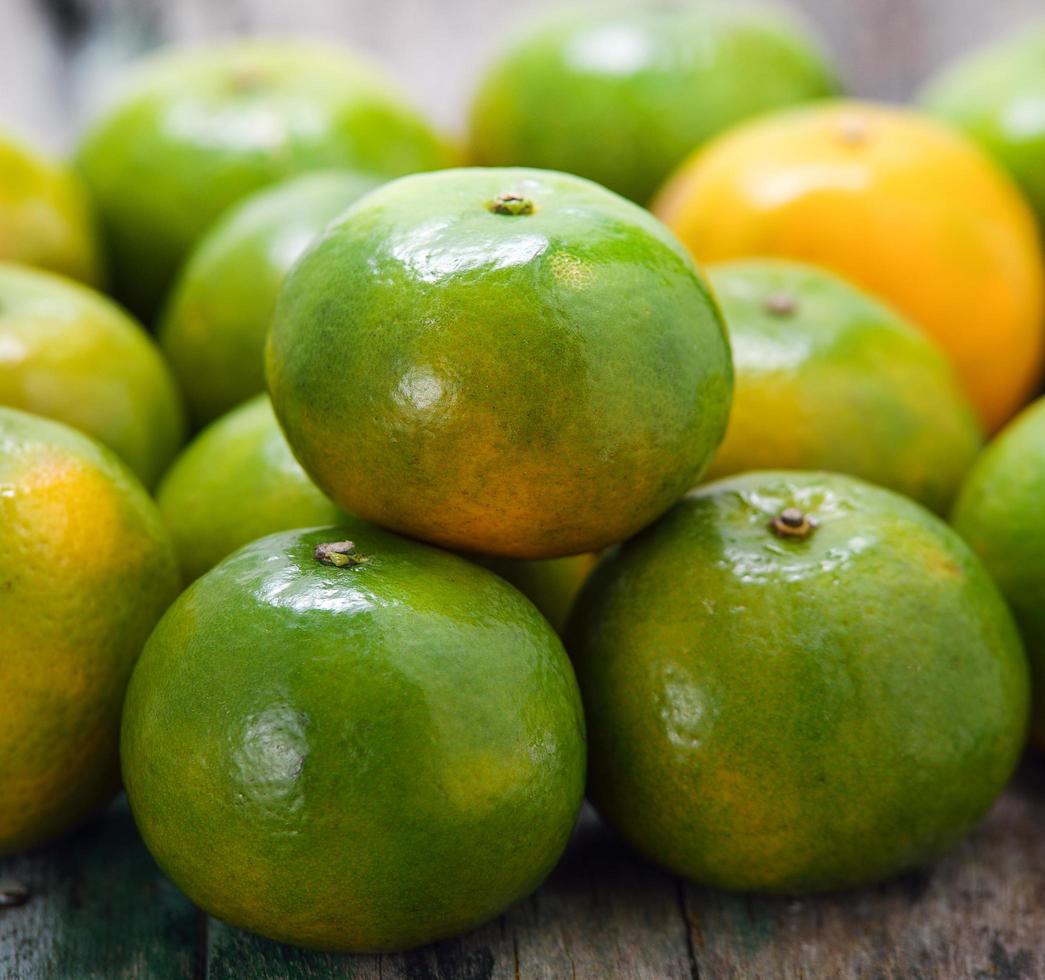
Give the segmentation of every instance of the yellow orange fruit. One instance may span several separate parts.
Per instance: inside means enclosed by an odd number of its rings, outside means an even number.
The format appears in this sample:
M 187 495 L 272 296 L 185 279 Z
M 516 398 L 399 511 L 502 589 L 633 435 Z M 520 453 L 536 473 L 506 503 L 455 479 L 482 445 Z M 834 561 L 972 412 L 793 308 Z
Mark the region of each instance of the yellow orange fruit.
M 1045 267 L 1034 216 L 1011 180 L 963 135 L 914 112 L 870 103 L 839 101 L 768 116 L 731 131 L 694 155 L 668 182 L 652 206 L 701 262 L 756 256 L 796 258 L 828 267 L 889 301 L 941 344 L 950 356 L 989 429 L 998 428 L 1027 401 L 1040 377 L 1045 339 Z

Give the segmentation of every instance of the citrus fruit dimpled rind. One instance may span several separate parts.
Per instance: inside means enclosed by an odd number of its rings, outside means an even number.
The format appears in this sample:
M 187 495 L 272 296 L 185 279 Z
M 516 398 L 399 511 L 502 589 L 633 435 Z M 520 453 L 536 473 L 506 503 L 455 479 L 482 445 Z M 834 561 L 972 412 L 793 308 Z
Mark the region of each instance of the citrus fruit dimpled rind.
M 236 552 L 185 591 L 151 636 L 126 698 L 122 748 L 125 782 L 135 819 L 151 852 L 180 888 L 209 913 L 272 938 L 316 947 L 363 950 L 407 948 L 461 931 L 495 915 L 537 886 L 558 859 L 572 828 L 584 792 L 584 721 L 571 666 L 555 633 L 525 598 L 496 576 L 459 558 L 351 521 L 343 527 L 273 534 Z M 350 539 L 364 564 L 332 567 L 314 559 L 316 545 Z
M 458 550 L 532 558 L 582 553 L 627 536 L 657 516 L 694 483 L 723 435 L 731 390 L 731 365 L 720 313 L 684 250 L 649 213 L 587 180 L 550 172 L 518 169 L 467 169 L 406 177 L 380 187 L 346 212 L 302 258 L 287 278 L 268 340 L 268 382 L 277 414 L 296 455 L 319 486 L 346 510 L 396 530 Z
M 735 373 L 734 400 L 726 437 L 707 475 L 707 480 L 750 470 L 776 468 L 835 471 L 852 474 L 911 497 L 938 513 L 945 513 L 984 441 L 978 419 L 949 362 L 930 340 L 892 309 L 825 270 L 789 261 L 752 259 L 708 267 L 707 274 L 728 321 Z
M 1020 409 L 1040 379 L 1045 338 L 1045 291 L 1042 250 L 1034 215 L 1012 180 L 961 133 L 928 117 L 897 107 L 848 100 L 782 111 L 744 124 L 708 144 L 678 169 L 654 202 L 654 210 L 703 263 L 747 257 L 779 257 L 806 261 L 828 268 L 890 303 L 940 344 L 952 361 L 989 431 L 997 428 Z
M 150 488 L 172 460 L 185 436 L 185 420 L 180 395 L 166 363 L 143 328 L 103 295 L 61 276 L 13 264 L 0 264 L 0 403 L 58 420 L 84 432 L 111 447 Z
M 326 224 L 381 180 L 348 171 L 326 171 L 299 176 L 262 190 L 227 211 L 200 241 L 181 270 L 162 318 L 157 337 L 181 386 L 195 423 L 203 425 L 264 390 L 264 345 L 282 282 L 287 271 Z
M 100 260 L 93 223 L 84 190 L 76 176 L 59 163 L 47 159 L 25 145 L 7 136 L 0 136 L 0 261 L 21 263 L 50 270 L 96 286 L 101 280 Z
M 346 516 L 314 486 L 295 459 L 275 419 L 267 395 L 260 395 L 214 422 L 196 438 L 174 462 L 157 490 L 157 503 L 172 536 L 186 583 L 195 579 L 238 548 L 262 536 L 284 530 L 337 523 Z
M 3 761 L 4 791 L 0 804 L 0 854 L 15 853 L 48 840 L 83 818 L 115 792 L 119 782 L 117 746 L 121 705 L 127 678 L 152 626 L 177 592 L 177 572 L 173 553 L 156 509 L 136 480 L 111 452 L 67 426 L 0 406 L 0 650 L 0 683 L 6 703 L 0 715 L 0 757 Z
M 952 523 L 983 561 L 1012 608 L 1024 638 L 1035 679 L 1035 703 L 1031 734 L 1037 746 L 1045 750 L 1045 400 L 1038 400 L 1013 421 L 984 452 L 971 471 L 953 511 Z
M 837 92 L 838 81 L 800 22 L 775 7 L 720 1 L 681 6 L 659 5 L 636 10 L 583 10 L 561 13 L 516 40 L 484 77 L 471 109 L 470 140 L 474 162 L 489 165 L 528 165 L 578 173 L 644 205 L 671 169 L 704 140 L 747 117 Z
M 298 173 L 338 166 L 392 175 L 448 165 L 453 155 L 382 72 L 350 50 L 322 43 L 255 38 L 165 51 L 144 61 L 118 88 L 113 101 L 88 130 L 77 151 L 77 164 L 93 198 L 108 251 L 115 293 L 143 318 L 153 316 L 188 250 L 227 207 L 254 191 Z
M 642 852 L 695 881 L 738 890 L 802 892 L 858 885 L 893 875 L 937 856 L 956 842 L 982 816 L 1009 779 L 1024 742 L 1029 696 L 1026 660 L 1011 616 L 978 559 L 946 525 L 908 499 L 850 477 L 821 473 L 759 472 L 717 482 L 692 493 L 661 520 L 602 561 L 583 590 L 566 632 L 585 703 L 590 745 L 590 796 L 600 812 Z M 791 537 L 769 526 L 787 520 Z

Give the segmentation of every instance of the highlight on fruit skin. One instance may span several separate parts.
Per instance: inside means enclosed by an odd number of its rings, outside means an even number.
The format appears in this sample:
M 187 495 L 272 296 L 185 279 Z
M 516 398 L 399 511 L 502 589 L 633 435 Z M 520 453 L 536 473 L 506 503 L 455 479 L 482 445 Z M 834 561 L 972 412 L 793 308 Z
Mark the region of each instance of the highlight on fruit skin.
M 295 454 L 318 486 L 349 513 L 453 550 L 518 558 L 548 558 L 594 551 L 633 533 L 665 510 L 698 479 L 725 431 L 732 385 L 729 351 L 719 310 L 685 250 L 648 212 L 589 181 L 565 174 L 525 169 L 462 169 L 408 176 L 378 188 L 347 211 L 305 254 L 286 279 L 268 341 L 267 377 L 276 413 Z M 488 204 L 509 191 L 533 203 L 521 213 L 499 213 Z
M 1030 693 L 1027 661 L 1012 616 L 980 561 L 951 528 L 912 501 L 849 476 L 764 470 L 721 480 L 693 492 L 660 520 L 606 556 L 583 588 L 566 633 L 585 705 L 590 750 L 589 796 L 602 816 L 646 856 L 701 884 L 733 890 L 792 894 L 861 886 L 901 873 L 945 854 L 982 817 L 1009 781 L 1025 742 Z M 779 523 L 803 533 L 782 535 Z
M 351 521 L 342 526 L 270 535 L 236 552 L 198 580 L 176 601 L 152 635 L 132 679 L 125 706 L 121 749 L 125 783 L 134 818 L 150 851 L 179 888 L 209 914 L 277 940 L 326 949 L 384 951 L 410 948 L 464 931 L 494 917 L 540 884 L 566 846 L 581 804 L 585 777 L 584 720 L 573 670 L 556 634 L 528 601 L 496 575 L 451 554 Z
M 1034 680 L 1034 704 L 1031 737 L 1038 748 L 1045 750 L 1045 518 L 1045 399 L 1039 399 L 1008 425 L 985 450 L 969 474 L 951 516 L 952 524 L 982 560 L 1012 609 L 1026 645 Z
M 482 77 L 470 110 L 469 141 L 472 163 L 488 166 L 530 166 L 564 171 L 587 177 L 643 205 L 671 170 L 701 143 L 746 118 L 793 104 L 834 95 L 839 91 L 838 78 L 805 23 L 790 12 L 772 5 L 706 0 L 696 3 L 559 11 L 530 30 L 511 33 L 511 41 Z
M 64 275 L 92 286 L 100 286 L 104 277 L 96 229 L 85 189 L 78 177 L 71 169 L 8 134 L 0 133 L 0 262 L 16 262 Z
M 651 206 L 703 264 L 752 257 L 794 259 L 826 267 L 889 303 L 937 342 L 950 357 L 988 431 L 997 430 L 1031 398 L 1041 377 L 1045 342 L 1045 262 L 1034 214 L 1010 177 L 965 136 L 937 120 L 913 110 L 873 103 L 842 100 L 778 112 L 746 123 L 717 138 L 679 167 Z
M 705 477 L 709 480 L 752 470 L 775 468 L 831 471 L 852 474 L 906 495 L 945 515 L 984 441 L 978 418 L 947 359 L 937 346 L 893 309 L 826 270 L 804 264 L 780 260 L 748 259 L 707 266 L 705 271 L 726 318 L 735 368 L 734 397 L 727 434 Z
M 159 321 L 158 340 L 184 393 L 194 424 L 201 427 L 265 390 L 264 344 L 286 272 L 332 219 L 381 182 L 379 178 L 342 169 L 303 174 L 259 191 L 225 212 L 194 248 L 180 272 Z
M 113 449 L 147 486 L 152 488 L 181 446 L 185 436 L 185 420 L 181 397 L 167 364 L 143 327 L 105 296 L 75 281 L 38 269 L 0 261 L 0 403 L 63 422 L 90 435 Z
M 108 801 L 119 788 L 118 739 L 123 694 L 132 668 L 153 625 L 177 593 L 178 577 L 173 552 L 156 508 L 137 480 L 110 450 L 66 425 L 0 406 L 0 651 L 0 684 L 5 702 L 0 717 L 0 855 L 15 854 L 39 845 L 67 831 Z
M 320 169 L 346 168 L 390 176 L 451 165 L 456 155 L 411 106 L 396 84 L 377 67 L 350 49 L 320 42 L 256 37 L 167 49 L 143 59 L 115 88 L 112 96 L 82 137 L 75 160 L 94 203 L 110 265 L 114 294 L 147 322 L 154 317 L 181 264 L 194 245 L 227 208 L 253 192 L 291 176 Z

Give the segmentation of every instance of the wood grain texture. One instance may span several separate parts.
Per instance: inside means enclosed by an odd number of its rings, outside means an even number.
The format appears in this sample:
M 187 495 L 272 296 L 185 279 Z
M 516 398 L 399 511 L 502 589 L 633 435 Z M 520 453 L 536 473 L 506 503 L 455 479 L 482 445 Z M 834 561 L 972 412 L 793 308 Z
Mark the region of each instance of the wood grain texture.
M 813 978 L 856 980 L 1034 980 L 1045 972 L 1045 760 L 1033 759 L 974 835 L 938 865 L 878 887 L 805 899 L 736 896 L 688 885 L 639 858 L 586 809 L 560 866 L 539 891 L 494 922 L 466 936 L 403 955 L 355 956 L 310 952 L 274 943 L 198 915 L 156 868 L 137 837 L 124 804 L 118 805 L 67 840 L 29 856 L 0 863 L 0 878 L 15 878 L 29 885 L 33 896 L 25 906 L 0 911 L 0 979 L 23 980 L 444 980 L 790 980 Z

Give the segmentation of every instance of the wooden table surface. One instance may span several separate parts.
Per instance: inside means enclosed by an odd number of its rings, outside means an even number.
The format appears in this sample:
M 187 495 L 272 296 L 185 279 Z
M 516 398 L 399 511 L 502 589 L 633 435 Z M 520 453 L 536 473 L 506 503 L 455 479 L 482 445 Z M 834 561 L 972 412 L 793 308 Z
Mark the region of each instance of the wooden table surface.
M 587 810 L 562 863 L 540 891 L 476 933 L 410 954 L 356 957 L 308 953 L 245 934 L 201 914 L 155 869 L 120 802 L 72 837 L 34 854 L 0 863 L 0 878 L 23 883 L 31 895 L 24 905 L 0 910 L 0 978 L 16 980 L 116 980 L 120 978 L 238 980 L 346 977 L 423 980 L 673 978 L 1045 978 L 1045 763 L 1032 760 L 974 836 L 938 866 L 881 887 L 809 900 L 734 897 L 685 884 L 636 857 Z M 11 128 L 54 148 L 66 146 L 114 74 L 133 56 L 163 41 L 248 31 L 321 33 L 351 40 L 387 63 L 440 125 L 459 129 L 470 87 L 490 52 L 537 8 L 552 0 L 264 0 L 0 0 L 0 129 Z M 1045 13 L 1045 0 L 799 0 L 830 44 L 852 91 L 897 99 L 908 97 L 933 69 L 965 48 Z
M 57 980 L 331 980 L 338 977 L 377 980 L 691 980 L 805 978 L 967 978 L 971 980 L 1021 980 L 1045 976 L 1045 760 L 1032 759 L 973 836 L 939 864 L 879 887 L 813 898 L 794 899 L 735 896 L 689 885 L 637 857 L 586 809 L 561 864 L 538 892 L 472 934 L 403 955 L 355 956 L 307 952 L 258 938 L 200 914 L 160 873 L 145 850 L 122 801 L 74 835 L 42 851 L 0 863 L 0 880 L 21 882 L 30 892 L 25 905 L 0 910 L 0 977 Z

